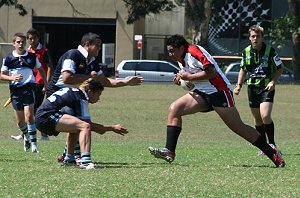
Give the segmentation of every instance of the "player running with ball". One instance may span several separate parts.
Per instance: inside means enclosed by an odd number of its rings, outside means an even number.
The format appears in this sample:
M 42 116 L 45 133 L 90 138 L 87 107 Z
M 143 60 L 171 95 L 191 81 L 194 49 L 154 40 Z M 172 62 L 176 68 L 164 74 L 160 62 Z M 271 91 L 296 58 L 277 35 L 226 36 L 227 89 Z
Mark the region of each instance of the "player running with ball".
M 200 46 L 195 45 L 191 45 L 180 35 L 172 35 L 167 41 L 167 50 L 171 59 L 178 62 L 183 71 L 179 73 L 175 76 L 174 82 L 179 85 L 181 79 L 194 82 L 195 86 L 194 90 L 178 99 L 171 104 L 168 111 L 167 126 L 167 135 L 165 148 L 159 148 L 149 147 L 150 153 L 156 157 L 171 162 L 175 159 L 175 151 L 178 139 L 182 129 L 182 116 L 202 112 L 216 111 L 226 125 L 234 132 L 264 152 L 268 158 L 270 158 L 277 167 L 284 167 L 285 163 L 277 149 L 273 149 L 261 136 L 255 129 L 243 123 L 235 106 L 234 100 L 231 89 L 231 85 L 228 80 L 222 72 L 215 61 L 207 51 Z

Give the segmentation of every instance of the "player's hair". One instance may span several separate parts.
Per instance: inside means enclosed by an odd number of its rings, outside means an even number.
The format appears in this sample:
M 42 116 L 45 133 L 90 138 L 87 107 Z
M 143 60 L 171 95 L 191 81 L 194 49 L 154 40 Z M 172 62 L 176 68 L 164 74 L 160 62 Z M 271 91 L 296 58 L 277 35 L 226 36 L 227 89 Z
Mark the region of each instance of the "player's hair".
M 26 35 L 28 39 L 29 35 L 31 35 L 35 36 L 40 37 L 40 36 L 39 32 L 35 29 L 33 28 L 31 28 L 27 31 Z
M 86 91 L 90 91 L 94 93 L 96 92 L 103 91 L 104 89 L 103 85 L 100 82 L 100 81 L 92 79 L 93 78 L 90 78 L 86 80 L 80 85 L 80 88 L 85 90 Z
M 257 33 L 261 33 L 262 36 L 264 36 L 264 28 L 258 25 L 254 25 L 250 27 L 249 30 L 249 36 L 252 30 L 253 31 Z
M 26 42 L 26 38 L 23 33 L 15 33 L 13 37 L 13 42 L 15 42 L 17 37 L 23 38 L 21 39 L 25 42 Z
M 169 45 L 174 46 L 172 47 L 179 48 L 181 46 L 185 46 L 183 47 L 188 48 L 189 44 L 190 45 L 182 35 L 176 34 L 177 35 L 172 35 L 172 36 L 168 38 L 166 44 Z
M 97 40 L 101 40 L 100 36 L 94 33 L 90 32 L 85 34 L 84 34 L 81 41 L 81 45 L 83 46 L 87 43 L 92 44 Z

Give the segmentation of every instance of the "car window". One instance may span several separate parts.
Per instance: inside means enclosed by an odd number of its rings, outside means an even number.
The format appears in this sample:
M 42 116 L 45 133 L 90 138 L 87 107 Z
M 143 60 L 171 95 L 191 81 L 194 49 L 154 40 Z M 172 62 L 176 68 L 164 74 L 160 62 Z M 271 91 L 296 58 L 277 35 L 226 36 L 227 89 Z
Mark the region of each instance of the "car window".
M 166 63 L 158 63 L 158 65 L 159 71 L 166 72 L 168 72 L 177 73 L 177 69 L 170 65 Z
M 239 72 L 240 70 L 240 65 L 239 64 L 235 64 L 232 68 L 231 71 L 234 72 Z
M 137 62 L 126 62 L 123 67 L 124 70 L 136 70 Z
M 157 71 L 157 63 L 155 62 L 151 63 L 153 62 L 140 62 L 137 66 L 137 70 L 142 71 Z

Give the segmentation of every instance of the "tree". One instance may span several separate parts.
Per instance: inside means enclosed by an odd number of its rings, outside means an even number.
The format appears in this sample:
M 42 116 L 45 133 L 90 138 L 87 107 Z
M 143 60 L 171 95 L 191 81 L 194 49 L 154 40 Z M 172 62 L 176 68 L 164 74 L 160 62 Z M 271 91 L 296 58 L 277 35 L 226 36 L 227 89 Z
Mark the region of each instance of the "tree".
M 0 8 L 5 5 L 8 6 L 14 6 L 16 10 L 17 8 L 19 15 L 24 16 L 28 13 L 24 6 L 23 5 L 18 3 L 18 0 L 1 0 L 0 3 Z
M 293 49 L 294 53 L 293 62 L 293 68 L 295 81 L 299 83 L 300 81 L 300 0 L 288 0 L 289 8 L 291 14 L 294 18 L 294 23 L 295 27 L 292 34 Z

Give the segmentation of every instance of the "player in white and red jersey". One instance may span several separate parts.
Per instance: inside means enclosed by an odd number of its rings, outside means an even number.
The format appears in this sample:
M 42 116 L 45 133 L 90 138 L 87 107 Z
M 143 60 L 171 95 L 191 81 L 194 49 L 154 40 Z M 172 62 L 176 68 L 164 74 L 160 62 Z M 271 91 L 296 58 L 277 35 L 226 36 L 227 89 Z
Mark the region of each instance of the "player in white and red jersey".
M 178 62 L 182 70 L 174 77 L 174 83 L 180 85 L 180 81 L 183 80 L 189 81 L 195 84 L 195 86 L 193 90 L 178 99 L 171 104 L 168 111 L 166 144 L 165 148 L 157 148 L 149 147 L 150 153 L 156 157 L 171 162 L 175 159 L 175 151 L 178 139 L 182 129 L 182 116 L 183 116 L 200 112 L 216 111 L 226 125 L 234 132 L 264 152 L 273 162 L 278 167 L 284 167 L 285 163 L 277 149 L 273 149 L 260 135 L 255 129 L 243 123 L 236 108 L 229 81 L 221 71 L 217 64 L 210 54 L 200 46 L 195 45 L 191 45 L 180 35 L 172 35 L 167 41 L 167 50 L 171 59 Z

